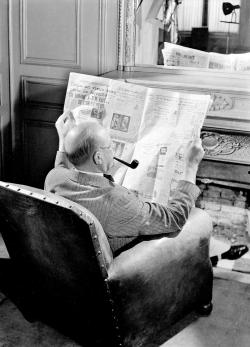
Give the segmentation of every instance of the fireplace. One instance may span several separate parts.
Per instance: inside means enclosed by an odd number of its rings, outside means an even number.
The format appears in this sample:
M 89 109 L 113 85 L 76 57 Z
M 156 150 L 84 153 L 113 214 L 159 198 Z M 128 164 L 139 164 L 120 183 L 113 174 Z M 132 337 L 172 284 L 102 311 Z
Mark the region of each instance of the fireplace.
M 249 199 L 248 192 L 246 189 L 231 187 L 230 188 L 217 184 L 210 184 L 200 183 L 199 186 L 201 190 L 201 194 L 197 201 L 197 206 L 207 211 L 211 217 L 213 222 L 213 235 L 219 238 L 228 240 L 233 244 L 244 244 L 249 241 L 248 237 L 249 233 Z
M 214 236 L 220 237 L 228 240 L 232 243 L 245 243 L 250 241 L 249 223 L 250 213 L 250 176 L 249 172 L 250 168 L 250 138 L 248 135 L 227 133 L 208 131 L 202 131 L 202 140 L 205 151 L 205 156 L 199 168 L 197 183 L 201 190 L 201 194 L 197 202 L 197 206 L 207 211 L 213 220 L 213 232 Z

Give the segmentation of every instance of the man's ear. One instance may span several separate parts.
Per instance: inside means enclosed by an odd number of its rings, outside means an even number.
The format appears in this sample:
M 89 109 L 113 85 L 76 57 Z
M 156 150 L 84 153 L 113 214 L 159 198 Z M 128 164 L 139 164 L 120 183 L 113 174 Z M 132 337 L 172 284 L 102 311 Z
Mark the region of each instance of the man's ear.
M 97 165 L 103 164 L 102 163 L 102 155 L 100 151 L 96 151 L 93 155 L 93 162 Z

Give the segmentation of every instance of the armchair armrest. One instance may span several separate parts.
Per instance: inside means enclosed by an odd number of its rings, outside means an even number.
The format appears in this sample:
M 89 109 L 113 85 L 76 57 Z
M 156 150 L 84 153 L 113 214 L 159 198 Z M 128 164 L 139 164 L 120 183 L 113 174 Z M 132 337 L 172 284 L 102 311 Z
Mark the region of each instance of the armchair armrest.
M 209 215 L 202 210 L 195 208 L 191 211 L 190 217 L 180 233 L 175 238 L 164 237 L 155 240 L 145 241 L 122 253 L 114 259 L 108 272 L 108 281 L 115 300 L 117 313 L 124 328 L 123 334 L 126 335 L 128 346 L 143 346 L 149 337 L 156 336 L 168 326 L 177 320 L 186 312 L 196 306 L 210 302 L 212 297 L 212 269 L 209 257 L 209 240 L 212 224 Z M 138 340 L 133 340 L 136 335 Z

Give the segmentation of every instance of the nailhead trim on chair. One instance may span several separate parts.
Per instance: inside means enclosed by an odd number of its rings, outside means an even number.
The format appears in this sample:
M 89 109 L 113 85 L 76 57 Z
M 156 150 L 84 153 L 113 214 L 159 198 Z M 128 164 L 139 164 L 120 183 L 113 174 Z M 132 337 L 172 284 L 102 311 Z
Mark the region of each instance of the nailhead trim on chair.
M 121 337 L 119 323 L 118 318 L 116 314 L 115 306 L 114 301 L 112 298 L 109 286 L 108 279 L 105 279 L 105 281 L 107 293 L 109 297 L 109 301 L 111 308 L 112 316 L 114 324 L 114 325 L 116 332 L 116 336 L 118 341 L 118 345 L 122 347 L 123 345 Z
M 119 323 L 116 313 L 114 302 L 112 298 L 107 276 L 108 276 L 107 271 L 104 260 L 103 254 L 101 250 L 99 240 L 95 232 L 94 223 L 92 222 L 90 226 L 90 230 L 93 242 L 94 247 L 96 252 L 98 261 L 100 266 L 103 273 L 104 280 L 107 294 L 110 305 L 112 317 L 118 343 L 118 345 L 122 347 L 123 346 L 121 338 Z
M 38 199 L 41 200 L 47 201 L 53 204 L 59 205 L 70 209 L 74 209 L 76 213 L 80 216 L 84 216 L 84 220 L 90 225 L 93 221 L 90 216 L 81 211 L 79 211 L 81 207 L 81 206 L 72 206 L 72 203 L 68 204 L 66 200 L 61 202 L 59 200 L 55 200 L 52 196 L 46 196 L 46 192 L 44 192 L 45 195 L 35 192 L 30 191 L 26 189 L 18 187 L 18 185 L 7 183 L 0 181 L 0 186 L 13 190 L 13 191 L 22 192 L 23 194 L 33 196 Z M 64 199 L 61 196 L 60 199 Z M 58 196 L 55 197 L 58 199 Z

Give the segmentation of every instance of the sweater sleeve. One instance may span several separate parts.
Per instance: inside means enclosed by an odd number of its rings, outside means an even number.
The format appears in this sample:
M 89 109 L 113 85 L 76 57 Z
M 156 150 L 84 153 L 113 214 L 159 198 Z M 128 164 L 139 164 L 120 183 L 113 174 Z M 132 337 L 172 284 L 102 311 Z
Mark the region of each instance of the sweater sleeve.
M 169 200 L 168 203 L 163 205 L 161 204 L 146 202 L 149 208 L 149 218 L 150 224 L 154 223 L 159 230 L 163 231 L 162 228 L 164 228 L 166 233 L 180 231 L 185 224 L 189 216 L 192 207 L 194 207 L 197 199 L 200 193 L 199 188 L 194 184 L 190 182 L 186 181 L 179 181 L 176 189 L 173 195 Z
M 172 234 L 181 230 L 187 220 L 192 207 L 195 205 L 195 202 L 200 192 L 199 188 L 195 185 L 187 181 L 180 181 L 177 186 L 175 192 L 166 204 L 153 203 L 148 201 L 144 201 L 136 197 L 132 192 L 128 191 L 119 196 L 112 205 L 112 208 L 107 219 L 109 227 L 107 229 L 110 235 L 117 237 L 128 237 L 144 235 L 152 236 L 162 234 Z M 120 228 L 116 228 L 118 224 Z

